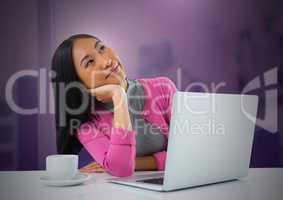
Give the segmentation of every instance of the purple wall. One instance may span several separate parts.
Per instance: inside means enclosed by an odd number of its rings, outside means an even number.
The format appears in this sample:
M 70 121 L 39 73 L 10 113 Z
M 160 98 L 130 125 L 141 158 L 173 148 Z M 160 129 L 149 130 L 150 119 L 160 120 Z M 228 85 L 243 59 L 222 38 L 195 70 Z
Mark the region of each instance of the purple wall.
M 73 0 L 65 0 L 33 1 L 29 0 L 30 6 L 35 8 L 29 11 L 22 5 L 17 5 L 18 9 L 23 12 L 23 16 L 11 16 L 7 13 L 3 14 L 14 19 L 15 23 L 25 19 L 31 30 L 35 29 L 34 40 L 25 40 L 20 45 L 24 52 L 26 47 L 33 44 L 38 51 L 29 53 L 31 57 L 35 55 L 38 68 L 49 68 L 51 54 L 60 42 L 67 37 L 76 33 L 88 33 L 96 35 L 117 51 L 125 66 L 129 76 L 133 78 L 148 77 L 163 75 L 172 78 L 180 90 L 185 90 L 188 85 L 195 81 L 200 81 L 206 84 L 225 82 L 225 86 L 219 90 L 226 92 L 240 92 L 245 85 L 255 77 L 272 68 L 283 64 L 283 16 L 280 11 L 283 6 L 280 0 L 240 0 L 236 1 L 228 0 L 187 1 L 183 0 L 147 0 L 141 1 L 125 0 L 121 1 L 109 0 L 101 1 L 85 0 L 81 1 Z M 255 141 L 251 166 L 258 166 L 262 167 L 282 165 L 283 150 L 282 146 L 283 140 L 278 133 L 272 134 L 258 127 L 256 130 Z M 38 138 L 38 145 L 34 147 L 34 152 L 38 152 L 37 162 L 40 169 L 44 168 L 44 156 L 55 152 L 55 137 L 53 115 L 37 115 L 38 132 L 34 132 L 34 136 Z M 7 46 L 13 50 L 5 54 L 10 57 L 20 44 L 6 42 Z M 14 34 L 19 29 L 11 28 L 4 31 L 8 38 L 13 39 L 10 33 Z M 27 28 L 18 33 L 24 37 L 32 37 Z M 181 83 L 177 81 L 177 66 L 182 70 Z M 262 105 L 259 116 L 264 119 L 265 112 Z M 16 64 L 12 67 L 16 70 L 26 66 Z M 279 116 L 282 112 L 282 101 L 279 101 Z M 28 55 L 22 55 L 17 60 L 25 59 Z M 258 89 L 259 94 L 265 93 L 263 89 Z M 9 74 L 1 75 L 6 80 Z M 191 90 L 199 91 L 201 88 L 192 88 Z M 270 120 L 268 124 L 273 125 L 274 121 Z M 282 125 L 279 124 L 279 128 L 282 134 Z M 262 94 L 261 103 L 265 100 Z M 25 152 L 32 152 L 29 148 Z M 1 48 L 1 53 L 6 51 Z M 27 67 L 33 65 L 28 63 Z
M 37 10 L 37 0 L 18 1 L 14 0 L 1 2 L 0 11 L 1 15 L 0 19 L 1 29 L 1 33 L 0 42 L 1 46 L 0 51 L 1 58 L 0 89 L 0 131 L 1 136 L 0 145 L 0 170 L 14 170 L 19 169 L 21 170 L 38 169 L 38 117 L 35 115 L 25 116 L 19 115 L 10 110 L 5 100 L 5 88 L 7 80 L 17 71 L 27 69 L 37 69 L 38 65 L 38 57 L 37 50 L 38 38 L 37 19 L 38 15 Z M 29 108 L 37 104 L 37 83 L 36 79 L 30 78 L 23 78 L 18 81 L 14 90 L 14 96 L 17 103 Z

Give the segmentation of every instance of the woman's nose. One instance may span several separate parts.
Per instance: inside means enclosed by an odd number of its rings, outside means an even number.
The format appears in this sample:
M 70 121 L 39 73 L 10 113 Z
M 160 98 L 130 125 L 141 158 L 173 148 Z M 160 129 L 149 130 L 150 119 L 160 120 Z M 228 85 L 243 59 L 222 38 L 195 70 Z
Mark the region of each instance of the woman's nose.
M 105 65 L 102 66 L 104 66 L 104 70 L 105 69 L 111 68 L 113 64 L 113 60 L 111 59 L 107 59 Z

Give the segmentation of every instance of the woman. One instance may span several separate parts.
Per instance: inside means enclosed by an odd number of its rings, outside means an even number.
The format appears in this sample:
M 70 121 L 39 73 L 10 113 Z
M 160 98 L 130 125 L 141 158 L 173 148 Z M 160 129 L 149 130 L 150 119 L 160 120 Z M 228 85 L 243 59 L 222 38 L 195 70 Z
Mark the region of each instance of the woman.
M 54 53 L 52 61 L 52 70 L 56 73 L 52 80 L 55 92 L 55 111 L 57 138 L 57 145 L 58 153 L 65 154 L 78 154 L 83 146 L 86 149 L 95 161 L 99 163 L 106 171 L 115 176 L 130 176 L 136 170 L 164 170 L 166 157 L 167 140 L 171 115 L 172 97 L 176 90 L 174 83 L 169 79 L 165 77 L 147 78 L 132 80 L 127 78 L 125 69 L 116 53 L 111 48 L 106 46 L 98 38 L 91 35 L 79 34 L 70 37 L 61 43 Z

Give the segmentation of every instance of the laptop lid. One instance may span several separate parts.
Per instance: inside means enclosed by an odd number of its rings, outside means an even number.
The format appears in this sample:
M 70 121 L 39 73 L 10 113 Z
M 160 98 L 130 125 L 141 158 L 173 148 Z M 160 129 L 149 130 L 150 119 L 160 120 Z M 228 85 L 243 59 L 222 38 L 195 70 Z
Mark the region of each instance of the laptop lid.
M 163 189 L 170 190 L 224 181 L 239 178 L 247 175 L 249 166 L 258 104 L 258 97 L 254 95 L 222 94 L 186 92 L 177 91 L 173 97 L 172 116 L 170 123 L 170 129 Z

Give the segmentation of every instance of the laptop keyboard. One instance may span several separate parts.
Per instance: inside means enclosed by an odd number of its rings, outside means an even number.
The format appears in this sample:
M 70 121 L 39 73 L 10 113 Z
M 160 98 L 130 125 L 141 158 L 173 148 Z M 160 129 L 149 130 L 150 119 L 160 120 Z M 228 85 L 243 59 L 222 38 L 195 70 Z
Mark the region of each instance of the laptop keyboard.
M 163 180 L 164 180 L 162 176 L 161 178 L 157 178 L 142 180 L 138 180 L 135 182 L 140 182 L 154 184 L 163 185 Z

